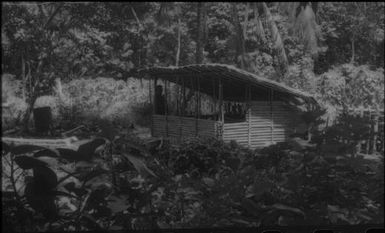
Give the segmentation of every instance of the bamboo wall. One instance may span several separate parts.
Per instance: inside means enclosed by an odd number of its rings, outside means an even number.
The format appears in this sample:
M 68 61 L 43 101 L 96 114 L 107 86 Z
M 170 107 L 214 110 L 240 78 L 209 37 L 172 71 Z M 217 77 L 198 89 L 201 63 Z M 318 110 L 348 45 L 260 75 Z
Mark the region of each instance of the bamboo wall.
M 246 117 L 246 122 L 236 123 L 225 123 L 223 127 L 223 140 L 227 142 L 233 140 L 237 141 L 240 145 L 248 146 L 251 148 L 263 147 L 275 143 L 287 140 L 288 136 L 294 132 L 294 130 L 299 123 L 298 118 L 295 112 L 287 107 L 284 103 L 277 101 L 271 103 L 267 101 L 253 101 Z
M 174 116 L 158 115 L 152 115 L 152 133 L 154 137 L 162 137 L 169 138 L 171 143 L 175 144 L 179 143 L 185 139 L 193 137 L 216 137 L 216 126 L 217 122 L 212 120 L 199 119 L 195 118 L 187 117 Z

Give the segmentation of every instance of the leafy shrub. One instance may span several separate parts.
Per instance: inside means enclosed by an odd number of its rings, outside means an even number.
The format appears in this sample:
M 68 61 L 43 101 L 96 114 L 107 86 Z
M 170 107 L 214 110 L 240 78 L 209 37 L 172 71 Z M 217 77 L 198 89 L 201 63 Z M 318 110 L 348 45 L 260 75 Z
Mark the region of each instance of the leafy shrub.
M 338 66 L 331 69 L 327 72 L 319 76 L 317 82 L 317 92 L 319 95 L 321 101 L 335 106 L 339 106 L 358 107 L 362 106 L 376 108 L 384 108 L 384 72 L 382 68 L 375 70 L 370 69 L 368 65 L 355 66 L 351 64 L 345 64 Z
M 2 129 L 6 130 L 14 127 L 18 125 L 21 120 L 22 116 L 27 108 L 27 104 L 23 99 L 21 87 L 21 82 L 14 77 L 16 76 L 9 74 L 2 74 L 1 81 L 2 79 L 2 104 L 7 103 L 8 107 L 2 106 Z
M 26 171 L 26 175 L 14 174 L 23 178 L 16 187 L 8 176 L 5 188 L 11 191 L 10 198 L 3 200 L 6 207 L 3 212 L 10 216 L 6 221 L 11 225 L 32 229 L 50 229 L 75 230 L 167 228 L 184 227 L 213 227 L 235 226 L 248 227 L 265 225 L 344 224 L 380 223 L 383 219 L 383 205 L 382 196 L 372 194 L 372 190 L 383 195 L 383 168 L 376 162 L 359 157 L 336 156 L 332 161 L 317 147 L 300 147 L 290 142 L 274 145 L 264 149 L 253 151 L 243 147 L 234 142 L 228 143 L 213 139 L 200 138 L 185 141 L 179 148 L 161 141 L 143 141 L 130 135 L 119 135 L 103 130 L 112 126 L 107 124 L 94 126 L 102 130 L 106 139 L 96 139 L 88 143 L 77 151 L 59 149 L 60 158 L 46 149 L 30 147 L 5 148 L 4 152 L 19 169 Z M 35 166 L 44 167 L 41 171 L 47 177 L 57 177 L 57 179 L 45 179 L 37 183 L 47 183 L 56 198 L 40 196 L 48 203 L 55 203 L 57 207 L 41 209 L 39 204 L 42 199 L 36 199 L 33 190 L 23 188 L 31 179 L 25 176 L 32 176 L 32 182 L 42 175 L 32 171 Z M 22 201 L 14 201 L 16 192 Z M 36 152 L 31 155 L 25 154 L 31 150 Z M 54 187 L 51 183 L 62 183 Z M 97 149 L 103 143 L 103 150 Z M 20 190 L 13 193 L 15 187 Z M 55 157 L 48 159 L 48 154 Z M 102 124 L 96 120 L 94 124 Z
M 131 107 L 133 115 L 133 122 L 134 122 L 140 126 L 150 127 L 151 121 L 152 107 L 153 106 L 148 103 L 143 103 L 139 104 L 132 106 Z
M 361 117 L 357 115 L 352 115 L 346 112 L 344 112 L 337 117 L 337 123 L 325 129 L 322 135 L 323 136 L 319 135 L 317 140 L 322 144 L 321 148 L 325 149 L 326 153 L 332 152 L 341 154 L 350 154 L 354 155 L 358 152 L 357 147 L 362 140 L 365 140 L 370 137 L 371 125 L 371 120 L 367 117 Z

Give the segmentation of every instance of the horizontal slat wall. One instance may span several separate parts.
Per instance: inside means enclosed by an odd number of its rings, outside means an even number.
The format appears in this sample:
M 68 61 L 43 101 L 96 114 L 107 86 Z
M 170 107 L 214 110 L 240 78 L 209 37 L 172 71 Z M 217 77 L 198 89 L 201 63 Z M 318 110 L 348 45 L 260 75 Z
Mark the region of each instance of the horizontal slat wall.
M 289 108 L 282 102 L 274 101 L 271 106 L 269 101 L 253 101 L 250 108 L 251 114 L 246 114 L 246 122 L 238 123 L 225 123 L 224 125 L 223 140 L 227 142 L 234 140 L 238 142 L 239 144 L 248 146 L 252 148 L 264 147 L 273 143 L 281 142 L 285 141 L 292 132 L 298 118 L 295 112 Z M 250 120 L 250 128 L 248 123 Z M 250 141 L 249 137 L 250 134 Z
M 171 143 L 175 144 L 179 143 L 183 140 L 188 138 L 197 137 L 197 128 L 198 130 L 198 136 L 205 137 L 216 137 L 216 121 L 201 119 L 199 119 L 188 117 L 170 116 L 160 115 L 153 115 L 152 119 L 153 137 L 162 137 L 169 138 Z
M 216 121 L 211 120 L 199 119 L 198 120 L 198 136 L 209 137 L 215 137 L 216 133 L 215 131 L 216 129 L 215 127 Z
M 182 117 L 182 133 L 181 138 L 186 139 L 184 138 L 189 138 L 197 136 L 196 135 L 196 120 L 197 119 L 193 118 Z
M 272 130 L 271 107 L 270 102 L 266 101 L 252 101 L 251 104 L 251 112 L 249 120 L 250 122 L 250 148 L 256 148 L 265 146 L 272 142 Z
M 153 115 L 152 118 L 152 122 L 153 136 L 156 137 L 161 137 L 165 135 L 166 135 L 166 116 L 162 115 Z
M 246 144 L 247 146 L 248 142 L 248 123 L 246 122 L 242 122 L 240 123 L 225 123 L 223 126 L 223 139 L 225 142 L 229 142 L 233 140 L 237 141 L 240 145 Z
M 181 121 L 180 117 L 176 116 L 167 116 L 168 126 L 168 136 L 171 138 L 180 138 L 180 133 Z
M 276 101 L 270 107 L 270 102 L 266 101 L 253 101 L 250 108 L 251 114 L 246 114 L 246 121 L 238 123 L 225 123 L 223 126 L 223 133 L 222 137 L 225 142 L 229 142 L 233 140 L 237 141 L 241 145 L 248 146 L 252 148 L 264 147 L 273 143 L 282 142 L 288 139 L 288 137 L 299 122 L 299 118 L 296 112 L 287 107 L 284 103 Z M 172 143 L 178 143 L 185 139 L 198 136 L 205 137 L 216 137 L 216 121 L 188 117 L 168 116 L 166 122 L 166 116 L 162 115 L 153 115 L 152 125 L 153 129 L 153 136 L 158 137 L 168 137 Z M 250 128 L 248 122 L 250 120 Z

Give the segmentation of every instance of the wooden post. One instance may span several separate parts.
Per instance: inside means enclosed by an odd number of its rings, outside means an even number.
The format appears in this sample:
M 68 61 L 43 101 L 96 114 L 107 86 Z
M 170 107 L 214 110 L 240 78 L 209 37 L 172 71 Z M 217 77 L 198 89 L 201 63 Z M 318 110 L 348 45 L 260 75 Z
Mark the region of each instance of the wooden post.
M 251 147 L 251 90 L 250 86 L 247 85 L 246 88 L 246 103 L 247 113 L 246 111 L 247 117 L 246 115 L 248 126 L 248 146 Z
M 366 154 L 370 154 L 369 153 L 371 149 L 372 131 L 373 132 L 372 126 L 373 126 L 371 122 L 371 110 L 369 110 L 368 113 L 368 117 L 370 125 L 369 138 L 367 140 L 367 145 L 365 149 L 366 149 Z
M 375 117 L 374 115 L 374 120 L 373 135 L 374 133 L 373 138 L 373 153 L 376 153 L 377 151 L 377 140 L 378 128 L 379 116 L 379 112 L 376 112 Z
M 180 81 L 179 76 L 177 76 L 176 81 L 177 90 L 176 97 L 176 115 L 179 116 L 180 114 L 180 97 L 179 99 L 180 95 Z
M 359 115 L 362 120 L 364 117 L 364 110 L 362 106 L 360 108 Z M 365 141 L 361 144 L 361 148 L 362 148 L 362 144 L 364 144 L 367 148 L 367 140 L 363 140 Z M 361 152 L 363 151 L 358 151 Z
M 179 128 L 179 135 L 178 142 L 181 143 L 182 141 L 182 124 L 181 109 L 182 105 L 181 96 L 181 83 L 180 76 L 178 76 L 177 81 L 178 88 L 177 99 L 177 112 L 179 120 L 178 126 Z
M 274 141 L 274 135 L 273 137 L 274 131 L 274 129 L 273 116 L 274 118 L 273 113 L 273 91 L 274 90 L 270 89 L 270 105 L 271 121 L 271 143 L 275 142 Z
M 197 85 L 196 92 L 197 96 L 196 97 L 196 110 L 195 114 L 196 118 L 196 136 L 200 135 L 199 134 L 198 132 L 199 130 L 199 126 L 198 128 L 200 113 L 200 78 L 199 76 L 200 75 L 196 76 L 196 87 Z
M 198 113 L 198 119 L 200 118 L 201 114 L 201 99 L 200 84 L 200 76 L 198 76 L 197 79 L 197 89 L 198 93 L 197 91 L 198 97 L 197 99 L 198 103 L 198 110 L 197 115 Z
M 151 130 L 151 136 L 154 136 L 153 127 L 153 121 L 152 117 L 154 113 L 153 110 L 152 92 L 151 87 L 151 77 L 149 77 L 149 81 L 148 85 L 149 89 L 149 100 L 152 112 L 151 113 L 150 120 L 151 128 L 150 126 Z
M 183 133 L 183 126 L 182 121 L 183 123 L 182 117 L 184 117 L 185 115 L 185 108 L 186 104 L 185 95 L 185 80 L 186 79 L 182 78 L 182 102 L 181 106 L 182 106 L 181 112 L 182 118 L 181 116 L 181 139 L 182 141 L 184 136 Z
M 167 94 L 168 86 L 168 82 L 165 78 L 164 82 L 165 88 L 165 111 L 166 127 L 166 137 L 168 137 L 169 136 L 168 131 L 169 131 L 168 128 L 168 92 Z
M 218 78 L 218 83 L 219 83 L 218 87 L 219 103 L 219 114 L 218 119 L 219 117 L 219 123 L 216 125 L 219 126 L 219 129 L 217 129 L 219 139 L 223 139 L 224 127 L 224 119 L 223 102 L 223 87 L 221 78 Z
M 218 89 L 219 97 L 219 103 L 220 113 L 219 111 L 220 116 L 219 118 L 223 125 L 224 123 L 224 119 L 223 102 L 223 90 L 222 81 L 220 77 L 219 80 L 219 91 Z
M 217 113 L 217 101 L 218 97 L 216 91 L 215 79 L 212 79 L 213 89 L 213 93 L 212 97 L 213 95 L 214 109 L 214 114 L 216 117 L 217 118 L 213 120 L 218 120 Z
M 157 79 L 155 76 L 154 81 L 154 90 L 153 101 L 154 99 L 153 104 L 154 102 L 153 107 L 153 114 L 156 114 L 156 106 L 157 108 L 156 103 L 156 91 L 157 83 Z
M 186 114 L 186 90 L 185 83 L 185 79 L 181 80 L 183 81 L 182 86 L 183 84 L 182 96 L 183 94 L 183 103 L 182 112 L 182 116 L 185 116 Z

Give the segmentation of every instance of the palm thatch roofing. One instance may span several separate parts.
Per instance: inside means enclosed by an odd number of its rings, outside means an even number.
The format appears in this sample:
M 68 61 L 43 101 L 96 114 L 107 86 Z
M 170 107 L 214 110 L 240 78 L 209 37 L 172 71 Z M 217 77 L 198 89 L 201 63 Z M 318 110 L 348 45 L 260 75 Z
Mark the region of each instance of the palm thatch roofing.
M 276 92 L 292 97 L 298 97 L 309 103 L 318 104 L 314 97 L 309 94 L 287 86 L 281 83 L 261 77 L 255 74 L 242 70 L 230 65 L 220 64 L 196 64 L 177 67 L 173 66 L 167 67 L 155 67 L 139 70 L 139 74 L 148 74 L 150 76 L 168 80 L 175 83 L 180 83 L 178 78 L 183 78 L 200 77 L 200 91 L 210 95 L 213 95 L 213 78 L 219 78 L 222 80 L 224 91 L 224 98 L 228 95 L 238 92 L 240 96 L 244 96 L 245 86 L 249 85 L 253 88 L 265 88 L 273 90 Z M 189 88 L 189 84 L 188 82 L 184 84 Z M 191 82 L 190 87 L 194 86 Z

